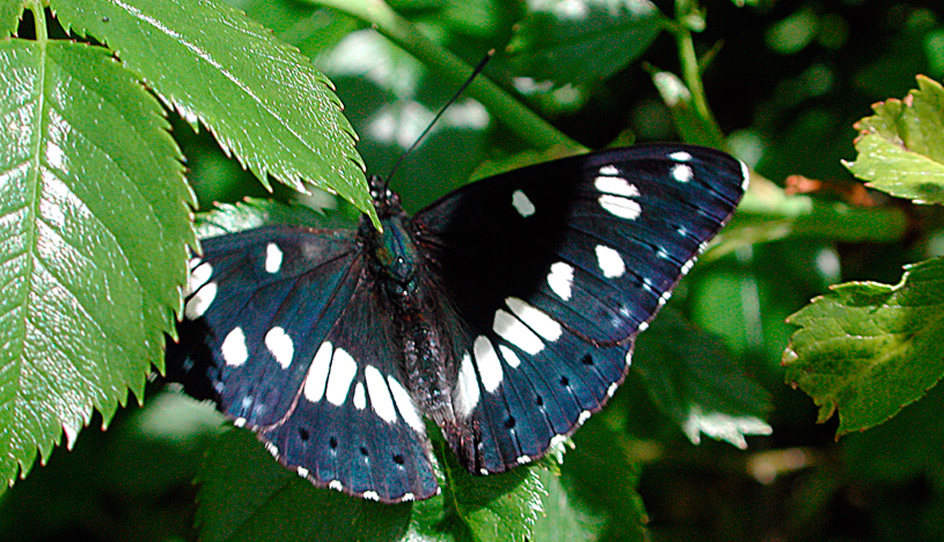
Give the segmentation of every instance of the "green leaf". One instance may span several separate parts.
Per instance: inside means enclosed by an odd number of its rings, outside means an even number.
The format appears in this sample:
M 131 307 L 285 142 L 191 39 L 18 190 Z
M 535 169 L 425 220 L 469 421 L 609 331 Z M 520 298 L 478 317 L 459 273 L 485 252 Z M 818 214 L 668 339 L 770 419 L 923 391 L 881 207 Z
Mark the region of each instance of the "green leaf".
M 410 520 L 411 504 L 390 505 L 349 497 L 338 492 L 319 488 L 277 463 L 248 430 L 232 428 L 224 433 L 211 445 L 198 477 L 199 486 L 197 520 L 201 541 L 206 542 L 231 541 L 269 541 L 282 540 L 330 542 L 369 540 L 382 542 L 401 540 Z
M 269 31 L 232 8 L 210 1 L 140 0 L 118 3 L 105 0 L 55 0 L 52 5 L 64 27 L 108 44 L 128 68 L 138 72 L 159 97 L 178 111 L 196 129 L 198 121 L 209 127 L 225 150 L 230 151 L 267 186 L 267 174 L 299 191 L 306 191 L 305 182 L 338 193 L 374 218 L 362 163 L 354 148 L 355 134 L 341 112 L 341 105 L 330 82 L 296 50 L 275 40 Z
M 441 495 L 422 502 L 388 505 L 352 497 L 327 489 L 320 489 L 277 463 L 249 431 L 233 428 L 225 433 L 212 445 L 198 477 L 199 487 L 197 521 L 203 542 L 234 540 L 381 540 L 452 541 L 456 540 L 497 541 L 528 539 L 541 509 L 545 492 L 538 476 L 529 468 L 519 468 L 507 474 L 475 478 L 456 464 L 451 452 L 442 443 L 440 451 L 448 455 L 441 459 L 450 482 Z
M 904 406 L 922 397 L 941 378 L 944 366 L 941 344 L 944 336 L 944 295 L 940 286 L 944 280 L 944 259 L 934 259 L 908 267 L 900 283 L 896 285 L 861 282 L 846 283 L 834 287 L 832 292 L 817 299 L 788 319 L 789 323 L 801 326 L 791 339 L 783 358 L 787 380 L 807 392 L 819 407 L 819 421 L 826 421 L 838 408 L 840 421 L 838 434 L 863 430 L 887 420 Z
M 0 110 L 7 112 L 0 128 L 0 280 L 5 286 L 0 316 L 0 477 L 11 482 L 19 470 L 26 474 L 38 450 L 44 459 L 64 432 L 69 446 L 97 408 L 107 425 L 119 403 L 124 404 L 129 388 L 140 398 L 151 363 L 162 365 L 164 333 L 173 333 L 174 311 L 180 310 L 179 286 L 185 282 L 187 244 L 196 244 L 189 222 L 189 206 L 194 203 L 183 179 L 179 152 L 171 139 L 159 104 L 102 48 L 62 41 L 44 43 L 9 40 L 0 42 Z
M 23 0 L 0 0 L 0 37 L 5 37 L 14 34 L 18 28 L 19 20 L 23 10 Z
M 520 24 L 520 28 L 509 46 L 509 53 L 515 76 L 527 76 L 540 81 L 552 81 L 555 87 L 567 84 L 580 85 L 604 79 L 622 69 L 645 52 L 661 30 L 664 20 L 655 5 L 646 0 L 589 0 L 577 2 L 564 0 L 540 1 L 531 0 L 531 10 Z
M 415 504 L 414 521 L 410 527 L 409 539 L 429 541 L 463 541 L 472 540 L 481 542 L 531 539 L 533 528 L 542 509 L 542 500 L 546 494 L 535 467 L 520 467 L 504 474 L 485 476 L 474 476 L 458 464 L 454 455 L 443 442 L 434 442 L 446 482 L 441 495 Z
M 872 106 L 876 115 L 864 118 L 855 125 L 860 134 L 856 141 L 857 157 L 855 162 L 847 165 L 851 172 L 861 179 L 868 181 L 867 185 L 895 196 L 912 199 L 922 203 L 944 203 L 944 87 L 929 78 L 918 76 L 919 90 L 913 90 L 904 100 L 890 99 Z
M 609 410 L 592 417 L 573 437 L 574 449 L 568 452 L 562 467 L 562 484 L 572 502 L 601 522 L 602 535 L 597 540 L 612 542 L 644 541 L 648 539 L 645 525 L 648 520 L 642 500 L 636 489 L 639 481 L 639 466 L 635 460 L 627 434 L 614 428 L 610 421 Z
M 745 435 L 769 435 L 772 429 L 761 419 L 769 408 L 769 400 L 765 391 L 756 383 L 748 378 L 717 337 L 696 328 L 682 318 L 676 310 L 663 310 L 647 332 L 639 337 L 633 364 L 633 369 L 657 407 L 682 428 L 692 442 L 698 444 L 702 433 L 713 438 L 726 441 L 742 449 L 747 447 Z
M 547 493 L 543 500 L 543 513 L 539 518 L 533 532 L 533 541 L 538 542 L 562 542 L 591 541 L 597 540 L 605 526 L 605 518 L 596 517 L 580 509 L 574 504 L 562 485 L 559 476 L 548 471 L 540 470 L 538 475 Z

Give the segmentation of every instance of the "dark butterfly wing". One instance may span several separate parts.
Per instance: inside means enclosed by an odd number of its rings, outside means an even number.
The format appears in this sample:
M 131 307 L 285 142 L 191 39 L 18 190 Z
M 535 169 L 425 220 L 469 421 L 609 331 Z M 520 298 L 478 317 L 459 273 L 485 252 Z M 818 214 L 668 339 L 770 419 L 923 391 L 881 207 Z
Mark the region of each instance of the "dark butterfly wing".
M 423 428 L 398 382 L 402 382 L 397 363 L 401 354 L 383 326 L 389 321 L 366 277 L 367 270 L 353 231 L 320 231 L 292 226 L 269 226 L 204 240 L 204 256 L 194 259 L 179 345 L 168 348 L 169 369 L 182 368 L 172 379 L 181 380 L 193 395 L 214 399 L 223 413 L 260 434 L 272 454 L 317 484 L 375 499 L 389 501 L 428 497 L 437 490 L 426 452 Z
M 674 285 L 691 267 L 696 256 L 731 216 L 746 187 L 746 167 L 727 155 L 706 148 L 677 145 L 651 145 L 612 150 L 537 165 L 476 182 L 452 193 L 420 212 L 414 220 L 423 252 L 448 299 L 475 337 L 467 350 L 454 353 L 460 367 L 455 396 L 456 409 L 475 437 L 474 449 L 460 441 L 461 432 L 446 437 L 472 472 L 500 472 L 543 455 L 554 440 L 564 438 L 607 401 L 627 372 L 634 338 L 667 300 Z
M 394 502 L 427 498 L 439 492 L 430 461 L 424 421 L 404 385 L 402 355 L 393 325 L 393 309 L 382 291 L 383 284 L 366 274 L 346 308 L 328 335 L 319 345 L 294 410 L 284 423 L 262 434 L 271 442 L 278 443 L 278 457 L 288 464 L 303 466 L 298 471 L 318 484 L 375 500 Z

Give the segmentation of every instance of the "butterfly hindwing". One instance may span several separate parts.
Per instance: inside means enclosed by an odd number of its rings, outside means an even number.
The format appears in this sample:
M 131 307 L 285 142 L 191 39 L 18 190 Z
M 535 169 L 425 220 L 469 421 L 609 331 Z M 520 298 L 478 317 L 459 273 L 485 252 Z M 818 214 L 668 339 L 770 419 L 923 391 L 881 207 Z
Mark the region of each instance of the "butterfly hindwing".
M 318 484 L 376 500 L 391 502 L 427 498 L 439 491 L 430 462 L 424 422 L 404 385 L 406 381 L 402 368 L 402 357 L 391 317 L 392 309 L 380 290 L 382 285 L 365 274 L 355 289 L 355 294 L 331 330 L 319 345 L 304 381 L 295 407 L 282 424 L 261 434 L 278 449 L 273 451 L 286 464 L 300 467 L 299 472 Z
M 476 453 L 462 459 L 472 471 L 499 472 L 543 455 L 553 440 L 569 433 L 605 403 L 627 372 L 634 338 L 669 297 L 671 289 L 730 216 L 745 189 L 745 171 L 737 160 L 710 149 L 677 145 L 654 145 L 619 149 L 537 165 L 473 183 L 444 197 L 415 216 L 420 243 L 444 290 L 475 336 L 462 362 L 458 387 L 466 395 L 464 413 L 479 439 Z M 463 457 L 457 442 L 452 447 Z

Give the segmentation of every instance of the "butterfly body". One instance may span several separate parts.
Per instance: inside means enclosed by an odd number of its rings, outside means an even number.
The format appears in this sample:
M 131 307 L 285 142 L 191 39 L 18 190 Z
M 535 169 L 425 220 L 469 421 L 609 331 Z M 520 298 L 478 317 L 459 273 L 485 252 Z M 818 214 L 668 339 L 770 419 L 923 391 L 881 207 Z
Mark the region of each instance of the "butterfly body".
M 253 429 L 278 459 L 317 484 L 386 503 L 426 498 L 438 492 L 424 418 L 436 424 L 463 466 L 475 474 L 499 473 L 541 457 L 604 405 L 628 372 L 634 339 L 667 299 L 673 286 L 730 216 L 746 187 L 746 171 L 741 163 L 717 151 L 690 146 L 654 145 L 611 150 L 534 166 L 482 180 L 450 193 L 410 218 L 381 180 L 371 178 L 373 201 L 384 230 L 378 232 L 365 216 L 357 230 L 323 230 L 293 226 L 270 226 L 205 240 L 203 255 L 193 261 L 180 347 L 171 348 L 168 360 L 181 359 L 182 379 L 193 394 L 212 398 L 235 423 Z

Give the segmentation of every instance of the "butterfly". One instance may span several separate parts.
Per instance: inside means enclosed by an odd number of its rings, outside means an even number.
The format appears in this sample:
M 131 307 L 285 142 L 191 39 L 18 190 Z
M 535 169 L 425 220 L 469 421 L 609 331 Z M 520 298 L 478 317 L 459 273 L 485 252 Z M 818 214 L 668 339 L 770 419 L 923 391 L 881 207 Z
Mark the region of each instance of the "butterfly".
M 438 493 L 426 420 L 435 423 L 462 465 L 475 474 L 500 473 L 539 459 L 604 406 L 628 373 L 636 335 L 645 329 L 703 249 L 729 219 L 747 187 L 748 171 L 742 162 L 713 149 L 679 144 L 652 144 L 602 151 L 530 166 L 471 183 L 448 194 L 410 218 L 381 178 L 370 178 L 371 196 L 384 230 L 378 231 L 364 215 L 358 229 L 321 229 L 292 225 L 269 225 L 203 240 L 203 253 L 192 260 L 179 345 L 169 347 L 168 365 L 194 396 L 210 398 L 235 425 L 251 428 L 280 462 L 319 486 L 386 503 L 425 499 Z

